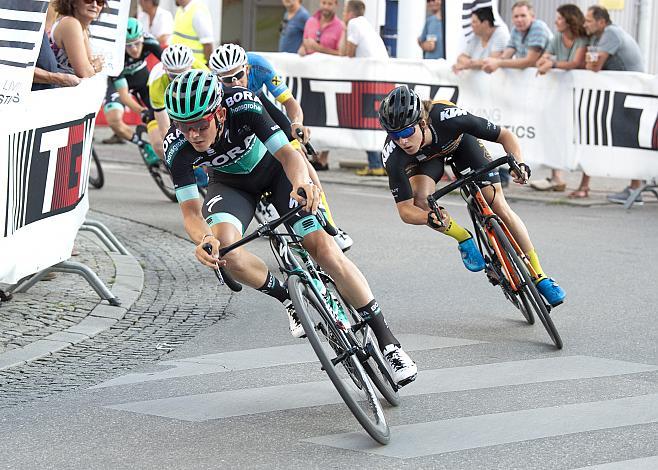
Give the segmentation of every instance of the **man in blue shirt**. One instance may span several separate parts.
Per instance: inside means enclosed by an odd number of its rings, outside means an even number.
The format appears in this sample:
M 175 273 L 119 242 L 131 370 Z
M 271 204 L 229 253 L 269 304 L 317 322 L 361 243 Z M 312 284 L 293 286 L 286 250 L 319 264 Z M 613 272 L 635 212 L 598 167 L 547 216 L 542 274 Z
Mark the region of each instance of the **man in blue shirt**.
M 440 59 L 445 58 L 443 35 L 442 0 L 428 0 L 427 4 L 432 14 L 427 18 L 422 32 L 418 39 L 418 43 L 422 50 L 424 59 Z
M 551 41 L 553 35 L 547 25 L 543 21 L 536 19 L 534 9 L 531 3 L 525 0 L 519 0 L 512 6 L 512 19 L 514 27 L 508 45 L 500 58 L 484 58 L 482 70 L 488 73 L 492 73 L 499 68 L 507 68 L 524 69 L 530 67 L 534 67 Z
M 284 14 L 280 29 L 279 52 L 297 53 L 303 41 L 303 34 L 305 25 L 307 20 L 310 16 L 309 12 L 301 5 L 302 0 L 281 0 L 286 10 Z

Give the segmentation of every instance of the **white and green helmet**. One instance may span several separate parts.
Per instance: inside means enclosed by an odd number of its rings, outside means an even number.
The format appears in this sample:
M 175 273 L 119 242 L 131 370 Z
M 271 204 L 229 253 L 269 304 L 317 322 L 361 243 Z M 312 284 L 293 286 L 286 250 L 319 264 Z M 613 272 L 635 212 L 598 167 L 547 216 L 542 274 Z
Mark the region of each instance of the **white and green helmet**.
M 171 119 L 182 122 L 198 120 L 216 111 L 222 102 L 223 91 L 216 76 L 210 72 L 196 69 L 192 69 L 183 73 L 175 78 L 168 86 L 165 93 L 165 108 Z

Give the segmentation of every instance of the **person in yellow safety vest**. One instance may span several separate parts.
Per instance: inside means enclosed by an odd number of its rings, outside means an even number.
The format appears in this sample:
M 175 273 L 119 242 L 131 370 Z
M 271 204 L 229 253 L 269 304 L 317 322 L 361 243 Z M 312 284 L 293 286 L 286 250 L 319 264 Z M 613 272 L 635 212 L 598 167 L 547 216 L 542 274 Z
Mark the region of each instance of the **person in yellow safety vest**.
M 210 13 L 205 3 L 201 0 L 176 0 L 177 9 L 174 21 L 174 31 L 169 44 L 181 44 L 189 47 L 193 51 L 195 58 L 206 64 L 214 49 L 213 36 L 213 28 Z

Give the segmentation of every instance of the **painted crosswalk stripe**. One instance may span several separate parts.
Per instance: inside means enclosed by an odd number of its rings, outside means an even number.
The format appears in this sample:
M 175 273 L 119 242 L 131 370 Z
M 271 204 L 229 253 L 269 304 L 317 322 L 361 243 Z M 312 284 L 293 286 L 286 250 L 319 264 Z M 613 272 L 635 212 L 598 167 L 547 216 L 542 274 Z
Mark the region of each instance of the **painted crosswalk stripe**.
M 658 422 L 658 394 L 646 395 L 612 400 L 583 403 L 459 418 L 391 427 L 391 433 L 394 437 L 387 446 L 379 446 L 364 433 L 357 432 L 311 438 L 304 441 L 328 446 L 401 459 L 405 459 L 544 438 L 569 434 Z
M 519 361 L 442 369 L 420 371 L 417 381 L 400 391 L 402 395 L 408 396 L 546 382 L 630 374 L 654 370 L 658 367 L 586 356 L 567 356 L 553 358 Z M 198 421 L 331 404 L 341 403 L 340 397 L 330 382 L 325 381 L 218 392 L 134 402 L 110 406 L 114 409 L 191 421 Z
M 219 353 L 168 361 L 159 362 L 157 366 L 170 366 L 169 369 L 155 372 L 137 373 L 129 374 L 109 380 L 90 388 L 100 388 L 174 378 L 278 366 L 314 362 L 318 360 L 308 342 L 304 341 L 299 344 Z M 470 345 L 483 343 L 479 341 L 458 338 L 440 337 L 425 335 L 397 335 L 407 351 L 417 351 Z
M 651 457 L 634 459 L 628 460 L 583 467 L 573 470 L 653 470 L 658 469 L 658 456 L 653 456 Z

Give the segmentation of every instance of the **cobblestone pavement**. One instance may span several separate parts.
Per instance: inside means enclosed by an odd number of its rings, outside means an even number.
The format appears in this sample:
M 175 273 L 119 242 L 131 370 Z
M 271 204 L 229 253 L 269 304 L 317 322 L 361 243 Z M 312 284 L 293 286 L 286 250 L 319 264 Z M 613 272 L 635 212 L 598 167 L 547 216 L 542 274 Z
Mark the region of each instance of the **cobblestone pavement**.
M 157 360 L 172 349 L 195 336 L 197 332 L 221 319 L 230 297 L 228 290 L 219 287 L 216 280 L 191 255 L 191 246 L 189 242 L 164 231 L 128 220 L 90 212 L 90 216 L 106 224 L 140 262 L 144 271 L 144 288 L 140 296 L 123 318 L 109 329 L 94 337 L 32 362 L 0 371 L 0 408 L 11 406 L 83 386 L 94 384 L 140 364 Z M 39 328 L 48 327 L 48 316 L 62 318 L 57 320 L 57 328 L 66 328 L 79 320 L 64 307 L 61 315 L 56 315 L 58 302 L 91 310 L 99 301 L 96 295 L 89 287 L 89 292 L 79 287 L 87 282 L 74 276 L 60 274 L 56 279 L 34 287 L 26 299 L 23 293 L 0 307 L 3 331 L 8 331 L 10 320 L 3 320 L 25 314 L 33 316 L 33 328 L 3 344 L 19 346 L 17 338 L 34 339 L 43 334 Z M 105 282 L 113 276 L 112 264 L 86 251 L 103 252 L 88 238 L 80 236 L 80 262 L 105 262 L 109 267 L 101 268 L 99 274 Z M 59 300 L 49 302 L 48 313 L 35 312 L 36 307 L 42 305 L 44 295 L 62 286 L 66 293 L 57 295 Z M 69 298 L 70 293 L 76 293 L 76 297 Z
M 65 330 L 81 321 L 101 301 L 89 284 L 81 281 L 81 277 L 73 274 L 57 273 L 55 279 L 37 283 L 25 293 L 13 293 L 14 299 L 0 306 L 0 354 L 9 350 L 23 346 L 56 332 Z M 76 239 L 75 248 L 80 254 L 70 259 L 84 264 L 92 268 L 102 281 L 108 286 L 114 279 L 115 272 L 113 263 L 105 251 L 93 240 L 95 236 L 81 230 Z

